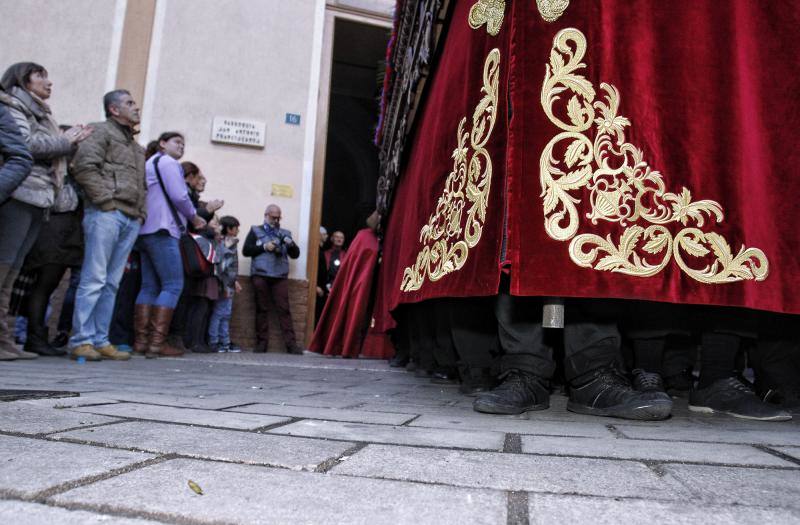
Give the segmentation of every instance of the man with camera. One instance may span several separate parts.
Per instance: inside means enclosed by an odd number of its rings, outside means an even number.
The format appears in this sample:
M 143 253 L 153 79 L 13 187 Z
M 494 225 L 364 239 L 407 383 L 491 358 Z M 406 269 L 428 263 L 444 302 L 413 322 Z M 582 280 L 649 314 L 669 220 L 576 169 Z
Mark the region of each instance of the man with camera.
M 297 259 L 300 253 L 299 248 L 292 239 L 291 232 L 280 227 L 281 209 L 276 205 L 270 204 L 265 211 L 263 224 L 252 226 L 245 240 L 242 253 L 247 257 L 252 257 L 251 278 L 255 291 L 257 344 L 254 352 L 266 352 L 268 348 L 268 317 L 270 297 L 276 309 L 287 352 L 293 354 L 299 354 L 303 352 L 297 345 L 290 311 L 288 293 L 288 278 L 289 267 L 288 258 Z

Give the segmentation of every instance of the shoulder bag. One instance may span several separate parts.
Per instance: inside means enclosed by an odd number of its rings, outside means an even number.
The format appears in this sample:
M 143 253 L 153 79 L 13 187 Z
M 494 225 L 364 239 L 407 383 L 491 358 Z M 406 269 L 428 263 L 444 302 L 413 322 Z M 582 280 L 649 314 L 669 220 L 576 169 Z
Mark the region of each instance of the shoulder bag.
M 183 223 L 180 219 L 178 213 L 167 192 L 158 167 L 161 155 L 154 160 L 155 173 L 162 191 L 176 223 L 180 230 L 179 246 L 183 263 L 184 271 L 187 276 L 193 278 L 201 278 L 211 276 L 213 269 L 213 251 L 211 255 L 212 260 L 209 260 L 193 236 L 189 233 Z

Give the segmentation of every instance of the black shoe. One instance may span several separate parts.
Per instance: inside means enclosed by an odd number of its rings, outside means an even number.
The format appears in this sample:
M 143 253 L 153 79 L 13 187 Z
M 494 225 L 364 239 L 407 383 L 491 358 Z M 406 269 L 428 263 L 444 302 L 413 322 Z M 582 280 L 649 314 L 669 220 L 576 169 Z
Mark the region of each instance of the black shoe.
M 591 415 L 615 417 L 639 420 L 661 420 L 669 417 L 673 402 L 665 392 L 641 392 L 635 391 L 625 377 L 619 372 L 611 367 L 598 370 L 591 381 L 580 386 L 571 386 L 567 409 L 573 412 Z
M 763 401 L 779 407 L 793 415 L 800 415 L 800 385 L 796 385 L 790 387 L 769 389 L 759 392 L 759 396 Z
M 430 376 L 430 381 L 435 384 L 451 384 L 455 383 L 458 379 L 457 372 L 451 369 L 445 368 L 438 368 L 433 370 Z
M 267 344 L 265 343 L 257 343 L 257 344 L 254 348 L 253 353 L 266 353 L 267 351 Z
M 495 387 L 497 382 L 494 376 L 493 376 L 487 371 L 470 370 L 465 375 L 459 388 L 459 392 L 470 397 L 475 397 L 480 394 L 491 390 Z
M 296 345 L 289 345 L 291 346 L 287 346 L 286 351 L 287 354 L 296 355 L 302 355 L 304 350 L 300 347 Z
M 28 333 L 24 347 L 24 351 L 34 353 L 43 356 L 59 357 L 66 355 L 66 351 L 52 347 L 48 342 L 48 331 L 46 327 L 39 327 L 37 328 L 29 327 Z
M 689 392 L 692 388 L 694 380 L 691 368 L 686 369 L 673 375 L 663 377 L 665 391 L 673 397 L 688 397 Z
M 408 363 L 406 364 L 405 368 L 407 372 L 415 372 L 418 368 L 418 363 L 415 361 L 410 359 Z
M 632 377 L 632 385 L 634 389 L 639 392 L 660 392 L 665 393 L 664 383 L 660 375 L 656 373 L 651 373 L 641 369 L 635 369 L 631 371 Z
M 400 368 L 405 367 L 409 362 L 409 357 L 407 356 L 395 355 L 389 362 L 389 366 L 393 368 Z
M 192 347 L 191 350 L 192 353 L 215 353 L 215 350 L 211 348 L 211 347 L 204 343 L 200 343 Z
M 59 332 L 56 336 L 51 342 L 52 347 L 61 349 L 66 347 L 69 341 L 69 334 L 66 332 Z
M 529 411 L 537 411 L 549 408 L 549 391 L 544 380 L 530 373 L 516 370 L 507 371 L 501 378 L 502 382 L 492 390 L 479 394 L 473 403 L 473 409 L 478 412 L 494 414 L 519 414 Z
M 232 342 L 227 346 L 227 352 L 230 353 L 240 353 L 242 352 L 242 348 L 238 345 Z
M 720 413 L 739 418 L 766 421 L 786 421 L 791 419 L 791 415 L 784 410 L 759 399 L 752 390 L 735 377 L 731 377 L 718 380 L 706 388 L 693 390 L 689 397 L 689 410 L 704 413 Z

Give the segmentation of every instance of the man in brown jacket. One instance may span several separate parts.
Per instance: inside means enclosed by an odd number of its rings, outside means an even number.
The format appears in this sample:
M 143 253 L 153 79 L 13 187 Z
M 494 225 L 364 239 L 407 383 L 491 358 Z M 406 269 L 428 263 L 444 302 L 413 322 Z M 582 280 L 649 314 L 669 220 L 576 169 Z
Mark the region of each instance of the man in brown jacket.
M 133 138 L 133 129 L 140 121 L 139 108 L 127 90 L 116 90 L 106 94 L 103 99 L 107 121 L 91 124 L 94 130 L 93 134 L 81 144 L 74 158 L 74 177 L 85 192 L 85 209 L 83 223 L 85 239 L 85 252 L 80 283 L 77 291 L 73 319 L 73 333 L 69 344 L 72 359 L 99 360 L 103 358 L 122 360 L 129 359 L 129 354 L 118 350 L 110 343 L 108 334 L 117 291 L 128 256 L 133 246 L 145 216 L 145 151 Z

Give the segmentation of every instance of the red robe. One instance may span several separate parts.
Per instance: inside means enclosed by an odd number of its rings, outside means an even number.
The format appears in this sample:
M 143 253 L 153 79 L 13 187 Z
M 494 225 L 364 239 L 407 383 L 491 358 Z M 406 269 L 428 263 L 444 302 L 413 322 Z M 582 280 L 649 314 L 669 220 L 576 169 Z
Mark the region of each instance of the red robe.
M 330 356 L 359 357 L 371 313 L 369 308 L 375 273 L 378 263 L 379 244 L 378 239 L 374 232 L 369 228 L 359 231 L 343 259 L 338 273 L 314 334 L 310 347 L 311 351 Z M 385 355 L 369 355 L 369 357 L 385 358 Z
M 662 0 L 571 0 L 565 10 L 547 20 L 535 1 L 504 2 L 504 9 L 490 9 L 488 0 L 455 1 L 446 33 L 404 149 L 405 158 L 385 232 L 377 312 L 383 317 L 400 305 L 446 297 L 496 295 L 502 267 L 511 270 L 511 294 L 525 296 L 596 297 L 732 306 L 800 315 L 800 260 L 796 252 L 800 214 L 800 148 L 796 148 L 796 125 L 800 120 L 800 78 L 791 68 L 800 60 L 797 27 L 800 22 L 800 3 L 700 0 L 667 3 Z

